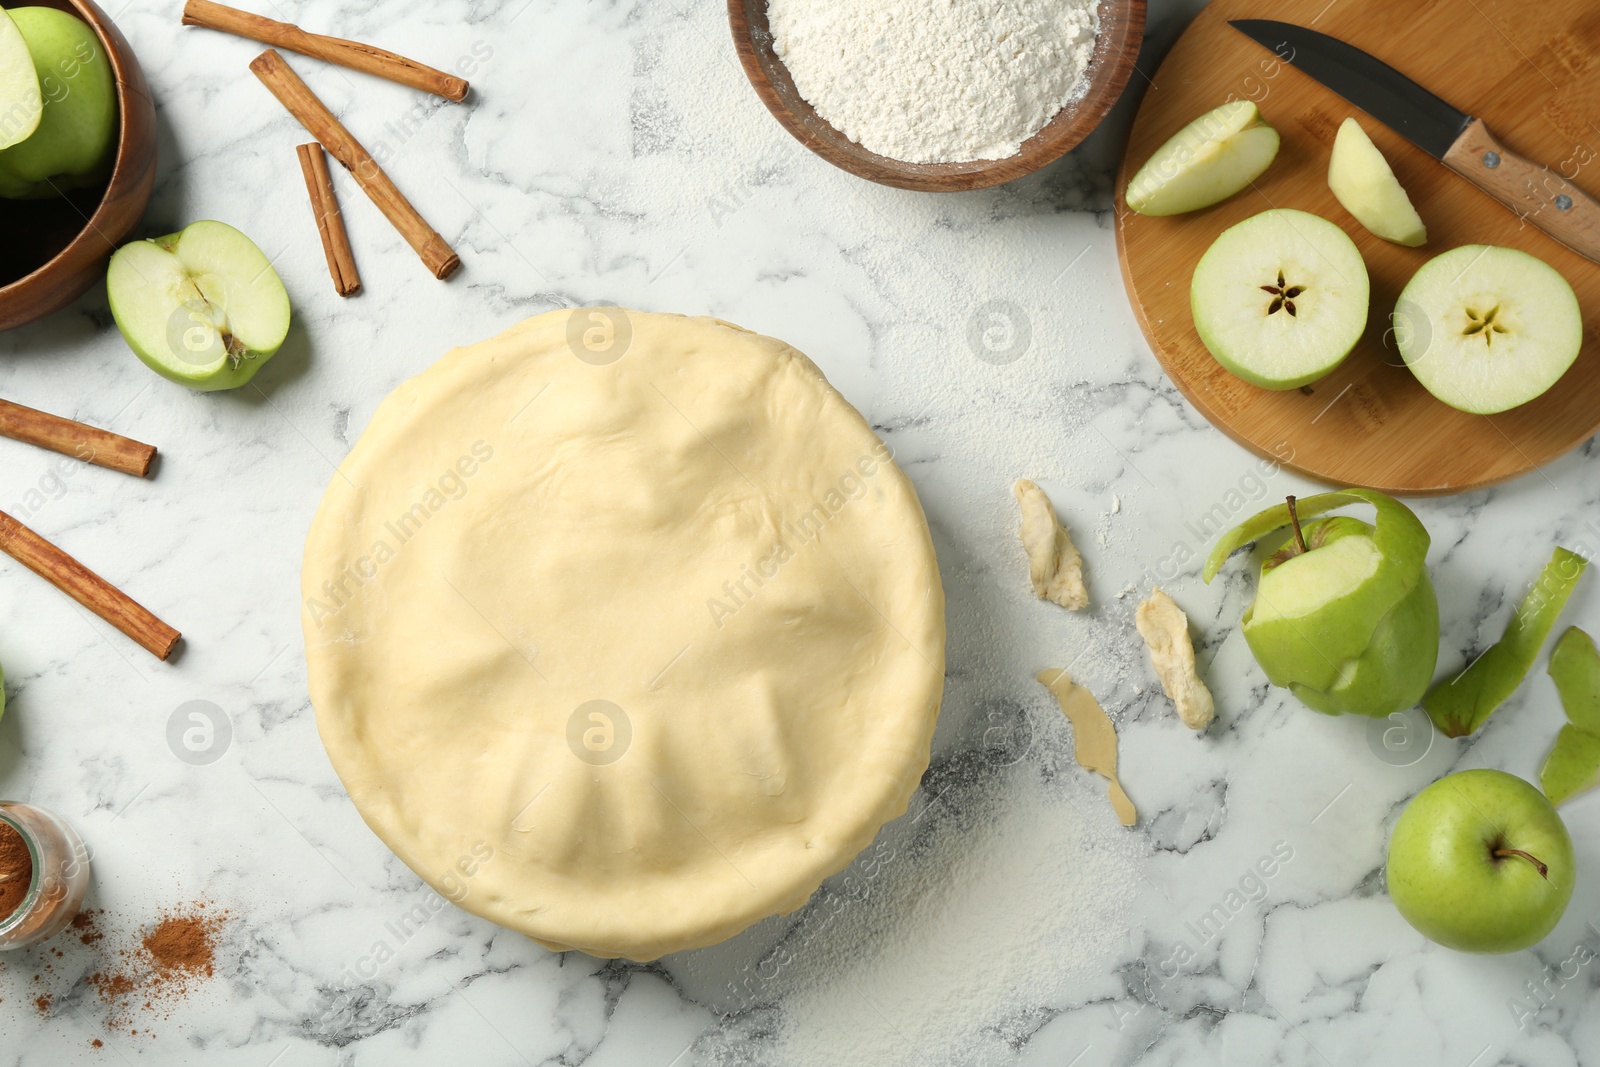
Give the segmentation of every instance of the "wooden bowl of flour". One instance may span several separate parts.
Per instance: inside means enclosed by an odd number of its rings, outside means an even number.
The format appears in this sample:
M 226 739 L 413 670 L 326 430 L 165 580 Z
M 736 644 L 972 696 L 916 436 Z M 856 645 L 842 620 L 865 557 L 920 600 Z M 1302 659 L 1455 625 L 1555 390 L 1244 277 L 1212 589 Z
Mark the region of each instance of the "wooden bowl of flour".
M 1146 13 L 1146 0 L 1099 0 L 1099 31 L 1086 75 L 1087 89 L 1021 146 L 1019 153 L 1003 159 L 932 163 L 912 163 L 878 154 L 860 145 L 820 117 L 796 87 L 782 60 L 776 55 L 767 12 L 768 0 L 727 0 L 734 43 L 745 72 L 763 103 L 785 129 L 804 145 L 835 166 L 868 180 L 900 188 L 931 191 L 959 191 L 998 185 L 1024 176 L 1054 161 L 1079 144 L 1099 124 L 1126 87 L 1140 49 Z

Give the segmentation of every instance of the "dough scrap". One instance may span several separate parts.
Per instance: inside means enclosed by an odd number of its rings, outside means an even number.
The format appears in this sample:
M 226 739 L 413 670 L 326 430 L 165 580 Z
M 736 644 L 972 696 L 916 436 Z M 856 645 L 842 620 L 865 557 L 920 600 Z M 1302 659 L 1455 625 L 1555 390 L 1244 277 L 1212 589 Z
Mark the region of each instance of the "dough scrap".
M 1137 607 L 1135 619 L 1137 628 L 1149 651 L 1151 662 L 1164 691 L 1174 705 L 1181 720 L 1193 730 L 1203 730 L 1213 721 L 1215 713 L 1212 695 L 1198 676 L 1186 615 L 1164 591 L 1156 587 L 1150 596 Z
M 944 600 L 929 530 L 914 489 L 868 425 L 807 358 L 785 344 L 715 320 L 587 307 L 540 314 L 483 343 L 454 350 L 387 397 L 329 485 L 308 536 L 301 584 L 307 667 L 319 731 L 334 767 L 366 823 L 426 882 L 465 909 L 559 949 L 641 960 L 719 942 L 766 916 L 795 909 L 905 809 L 925 770 L 943 686 Z
M 1083 768 L 1107 778 L 1109 800 L 1122 825 L 1133 826 L 1137 820 L 1136 809 L 1120 783 L 1117 773 L 1117 736 L 1114 725 L 1105 711 L 1090 692 L 1073 681 L 1064 669 L 1050 668 L 1038 673 L 1035 678 L 1052 693 L 1072 726 L 1075 759 Z
M 1027 479 L 1017 479 L 1012 488 L 1021 512 L 1020 537 L 1029 561 L 1030 580 L 1036 596 L 1075 611 L 1082 611 L 1088 607 L 1088 594 L 1083 580 L 1082 559 L 1064 525 L 1060 522 L 1048 496 L 1039 486 Z

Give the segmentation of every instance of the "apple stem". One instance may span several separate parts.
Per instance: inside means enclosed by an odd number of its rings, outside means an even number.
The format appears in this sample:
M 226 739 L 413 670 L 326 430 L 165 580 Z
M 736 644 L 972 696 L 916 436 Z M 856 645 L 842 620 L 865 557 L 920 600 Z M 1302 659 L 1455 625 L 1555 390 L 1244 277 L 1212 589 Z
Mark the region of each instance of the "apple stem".
M 1287 506 L 1293 531 L 1294 539 L 1298 552 L 1303 554 L 1308 551 L 1303 535 L 1297 512 L 1295 495 L 1288 495 L 1287 500 Z
M 1493 850 L 1493 855 L 1498 858 L 1513 856 L 1522 857 L 1534 865 L 1541 877 L 1548 879 L 1548 868 L 1546 864 L 1527 852 L 1517 849 L 1502 848 Z

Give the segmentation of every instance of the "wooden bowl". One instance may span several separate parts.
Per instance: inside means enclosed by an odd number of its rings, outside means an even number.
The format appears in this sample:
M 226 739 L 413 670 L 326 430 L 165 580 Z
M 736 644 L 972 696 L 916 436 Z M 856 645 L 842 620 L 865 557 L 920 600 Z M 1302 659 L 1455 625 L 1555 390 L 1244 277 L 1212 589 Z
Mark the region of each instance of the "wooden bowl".
M 880 155 L 858 145 L 820 117 L 797 90 L 786 67 L 773 51 L 773 39 L 767 18 L 767 0 L 728 0 L 730 22 L 735 47 L 745 72 L 764 105 L 794 137 L 825 160 L 853 174 L 886 185 L 913 190 L 950 191 L 977 189 L 1011 181 L 1051 163 L 1079 144 L 1097 126 L 1122 93 L 1133 70 L 1141 44 L 1147 0 L 1099 0 L 1100 29 L 1088 71 L 1089 85 L 1083 97 L 1066 107 L 1022 146 L 1019 153 L 1006 159 L 932 164 L 909 163 Z
M 119 123 L 113 171 L 105 183 L 52 200 L 0 201 L 0 232 L 6 235 L 0 250 L 0 331 L 36 320 L 70 303 L 102 278 L 109 255 L 135 230 L 152 195 L 156 168 L 155 110 L 149 87 L 128 41 L 93 0 L 30 0 L 81 17 L 95 30 L 111 64 L 116 87 Z

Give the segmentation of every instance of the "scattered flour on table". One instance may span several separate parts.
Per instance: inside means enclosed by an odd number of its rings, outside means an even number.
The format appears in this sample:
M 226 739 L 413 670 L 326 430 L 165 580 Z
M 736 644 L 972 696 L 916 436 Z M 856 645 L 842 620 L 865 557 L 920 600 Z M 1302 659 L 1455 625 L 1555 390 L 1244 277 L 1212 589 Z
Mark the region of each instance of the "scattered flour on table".
M 775 1016 L 751 1018 L 695 1048 L 708 1063 L 775 1067 L 988 1066 L 1015 1063 L 1019 1045 L 1059 1012 L 1122 994 L 1114 969 L 1125 956 L 1144 840 L 1117 826 L 1104 799 L 1104 784 L 1049 770 L 1048 758 L 967 773 L 957 770 L 911 835 L 873 856 L 850 900 L 835 909 L 814 900 L 763 993 L 781 1007 Z
M 914 163 L 1001 159 L 1017 154 L 1022 143 L 1045 126 L 1058 111 L 1084 94 L 1098 26 L 1097 0 L 769 0 L 768 15 L 776 54 L 782 59 L 800 93 L 826 121 L 858 143 L 879 154 Z

